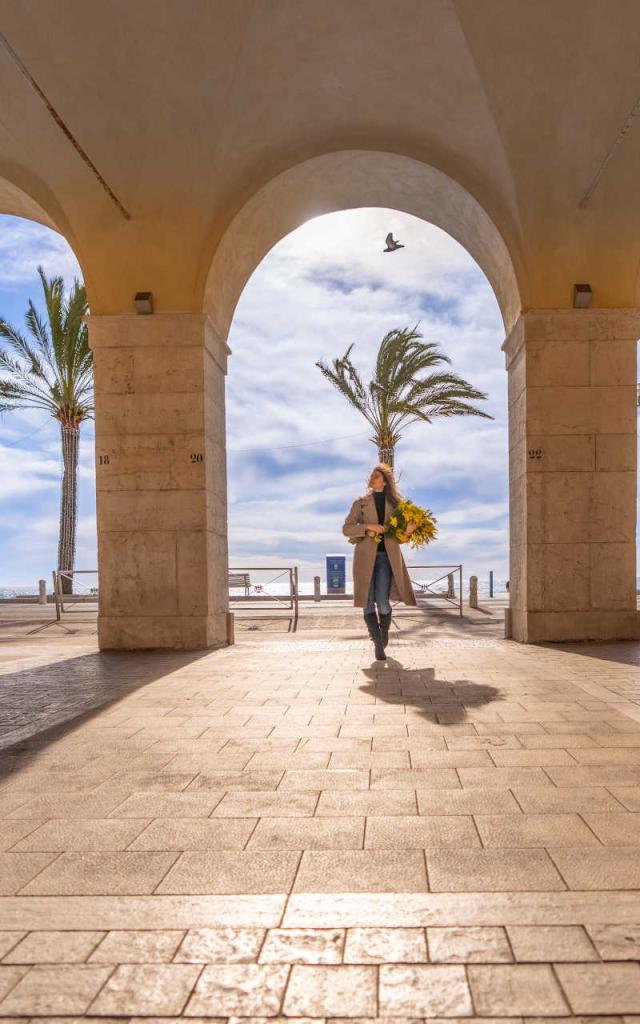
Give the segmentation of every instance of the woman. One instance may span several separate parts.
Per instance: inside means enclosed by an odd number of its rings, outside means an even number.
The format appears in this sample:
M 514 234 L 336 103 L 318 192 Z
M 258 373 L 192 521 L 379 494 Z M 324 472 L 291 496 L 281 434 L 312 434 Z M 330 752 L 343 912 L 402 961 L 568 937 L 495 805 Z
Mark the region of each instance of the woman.
M 375 534 L 384 534 L 384 524 L 400 500 L 392 468 L 383 462 L 373 469 L 369 481 L 369 491 L 354 502 L 343 526 L 343 533 L 355 547 L 353 562 L 354 606 L 364 608 L 364 619 L 375 646 L 376 660 L 384 660 L 391 617 L 390 598 L 400 600 L 409 605 L 416 605 L 415 597 L 398 541 L 394 538 L 385 537 L 378 543 L 374 540 Z M 411 522 L 406 530 L 409 535 L 414 531 L 415 525 Z

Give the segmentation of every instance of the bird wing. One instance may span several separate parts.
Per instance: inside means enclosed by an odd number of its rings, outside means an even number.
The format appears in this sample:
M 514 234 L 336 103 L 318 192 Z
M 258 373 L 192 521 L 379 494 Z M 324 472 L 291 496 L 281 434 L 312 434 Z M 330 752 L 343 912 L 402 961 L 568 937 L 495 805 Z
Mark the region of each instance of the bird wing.
M 387 236 L 385 240 L 385 244 L 388 246 L 392 246 L 395 244 L 394 241 L 392 233 L 390 232 Z

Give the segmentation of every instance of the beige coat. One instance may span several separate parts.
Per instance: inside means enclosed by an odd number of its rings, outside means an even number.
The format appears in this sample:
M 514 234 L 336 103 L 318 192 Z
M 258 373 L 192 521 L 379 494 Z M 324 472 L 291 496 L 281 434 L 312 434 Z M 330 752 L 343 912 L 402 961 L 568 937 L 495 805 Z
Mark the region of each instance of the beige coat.
M 378 523 L 378 517 L 373 494 L 369 493 L 354 501 L 343 527 L 343 534 L 355 545 L 353 563 L 354 607 L 366 607 L 371 579 L 378 547 L 373 538 L 365 535 L 365 524 Z M 385 546 L 393 573 L 390 596 L 392 601 L 400 600 L 408 605 L 415 605 L 416 601 L 411 582 L 402 554 L 400 545 L 396 539 L 385 537 Z M 393 512 L 393 508 L 387 499 L 385 510 L 385 521 Z

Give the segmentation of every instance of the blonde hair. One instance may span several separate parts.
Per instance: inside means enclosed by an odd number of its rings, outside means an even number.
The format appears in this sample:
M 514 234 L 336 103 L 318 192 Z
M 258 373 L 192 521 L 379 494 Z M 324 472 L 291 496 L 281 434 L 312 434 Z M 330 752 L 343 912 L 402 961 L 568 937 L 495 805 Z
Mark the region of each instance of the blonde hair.
M 383 477 L 385 481 L 385 487 L 386 495 L 391 504 L 395 507 L 402 499 L 398 489 L 392 467 L 388 464 L 382 462 L 375 465 L 371 473 L 377 470 Z

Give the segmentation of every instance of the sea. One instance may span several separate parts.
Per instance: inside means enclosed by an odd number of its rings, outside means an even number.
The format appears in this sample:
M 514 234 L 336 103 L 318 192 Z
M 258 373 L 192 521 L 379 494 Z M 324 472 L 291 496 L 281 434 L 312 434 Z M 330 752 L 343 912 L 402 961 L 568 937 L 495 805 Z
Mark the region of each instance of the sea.
M 18 585 L 0 587 L 0 600 L 9 600 L 19 597 L 38 596 L 38 588 L 32 585 Z M 271 582 L 264 579 L 263 583 L 265 592 L 274 596 L 284 597 L 289 595 L 289 584 L 278 580 Z M 505 599 L 508 595 L 506 581 L 494 578 L 493 597 Z M 89 587 L 94 588 L 97 584 L 97 578 L 92 574 L 91 580 L 74 587 L 74 593 L 89 595 Z M 300 580 L 299 585 L 300 594 L 306 596 L 312 596 L 314 591 L 314 585 L 312 580 Z M 485 598 L 489 598 L 489 579 L 478 579 L 478 594 Z M 242 597 L 242 588 L 230 591 L 230 596 L 235 599 Z M 464 596 L 468 597 L 469 587 L 468 576 L 463 579 Z M 323 578 L 321 585 L 321 593 L 326 595 L 326 584 Z M 637 591 L 640 595 L 640 577 L 637 577 Z M 48 582 L 47 593 L 51 593 L 51 587 Z
M 0 587 L 0 600 L 10 600 L 18 597 L 33 596 L 38 596 L 38 588 L 29 584 Z M 275 595 L 284 596 L 289 594 L 289 583 L 279 581 L 269 582 L 265 579 L 263 584 L 266 591 Z M 494 579 L 494 596 L 505 598 L 508 594 L 505 580 Z M 301 595 L 312 596 L 314 592 L 314 585 L 313 580 L 300 580 L 299 585 L 299 591 Z M 478 579 L 478 591 L 480 595 L 489 597 L 489 580 Z M 74 586 L 74 592 L 81 594 L 88 591 L 83 581 L 79 586 Z M 468 595 L 468 578 L 464 578 L 463 582 L 465 595 Z M 321 593 L 326 595 L 326 584 L 322 579 L 321 588 Z M 231 592 L 232 597 L 240 596 L 242 588 Z M 92 577 L 91 584 L 92 588 L 96 585 L 97 580 Z M 51 583 L 47 581 L 47 592 L 51 592 Z M 444 588 L 443 584 L 439 585 Z

